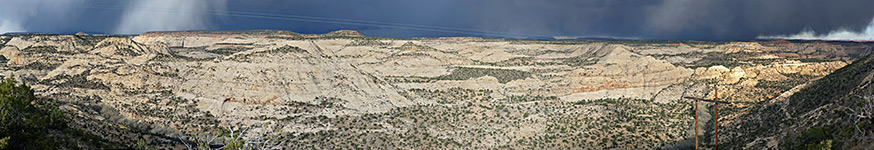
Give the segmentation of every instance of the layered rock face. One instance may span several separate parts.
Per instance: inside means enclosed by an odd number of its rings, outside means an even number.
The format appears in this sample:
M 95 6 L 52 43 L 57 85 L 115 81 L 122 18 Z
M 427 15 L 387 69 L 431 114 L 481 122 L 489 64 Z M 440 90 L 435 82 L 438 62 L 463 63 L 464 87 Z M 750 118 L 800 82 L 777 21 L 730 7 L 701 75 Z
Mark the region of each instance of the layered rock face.
M 323 35 L 305 35 L 284 31 L 198 31 L 191 32 L 148 33 L 138 36 L 41 35 L 1 35 L 4 76 L 12 76 L 31 84 L 40 95 L 57 99 L 64 110 L 74 112 L 77 126 L 107 137 L 136 137 L 151 134 L 150 142 L 170 147 L 180 145 L 172 137 L 187 139 L 214 126 L 266 124 L 255 131 L 278 129 L 291 148 L 323 147 L 352 148 L 360 146 L 401 148 L 454 147 L 496 148 L 503 147 L 554 148 L 570 147 L 605 148 L 650 148 L 669 147 L 688 139 L 691 135 L 690 106 L 681 96 L 715 97 L 710 87 L 719 87 L 722 98 L 741 103 L 734 107 L 742 107 L 775 97 L 795 86 L 828 74 L 871 50 L 866 44 L 795 43 L 821 46 L 800 50 L 782 43 L 680 43 L 553 41 L 524 41 L 474 38 L 390 39 L 363 37 L 355 31 L 338 31 Z

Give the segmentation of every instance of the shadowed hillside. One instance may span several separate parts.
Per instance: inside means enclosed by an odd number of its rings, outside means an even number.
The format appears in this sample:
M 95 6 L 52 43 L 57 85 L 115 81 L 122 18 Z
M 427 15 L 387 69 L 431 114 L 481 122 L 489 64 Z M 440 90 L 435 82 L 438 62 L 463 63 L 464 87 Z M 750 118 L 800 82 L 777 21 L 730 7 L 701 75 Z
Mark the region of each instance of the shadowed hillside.
M 753 107 L 743 110 L 739 110 L 741 115 L 734 117 L 722 118 L 731 122 L 722 125 L 728 136 L 723 138 L 726 146 L 732 149 L 743 148 L 761 149 L 766 148 L 795 149 L 804 149 L 821 147 L 842 149 L 870 147 L 874 141 L 872 134 L 874 128 L 871 116 L 874 111 L 874 96 L 872 92 L 871 82 L 874 77 L 874 57 L 869 55 L 854 62 L 818 80 L 811 82 L 790 96 L 782 97 L 764 102 L 758 107 Z

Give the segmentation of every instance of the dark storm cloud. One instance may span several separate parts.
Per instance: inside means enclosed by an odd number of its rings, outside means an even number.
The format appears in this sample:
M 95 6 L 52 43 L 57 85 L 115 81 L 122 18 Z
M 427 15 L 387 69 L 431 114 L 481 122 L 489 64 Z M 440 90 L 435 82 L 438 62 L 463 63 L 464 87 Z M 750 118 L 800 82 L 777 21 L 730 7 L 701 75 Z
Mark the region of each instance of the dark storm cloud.
M 661 38 L 726 39 L 748 39 L 763 35 L 770 35 L 796 33 L 806 28 L 816 31 L 826 32 L 843 28 L 853 31 L 862 31 L 874 17 L 874 9 L 869 8 L 874 5 L 874 1 L 854 0 L 819 1 L 815 0 L 732 0 L 710 1 L 665 1 L 651 11 L 652 16 L 647 18 L 648 22 L 644 23 L 643 31 L 650 37 Z
M 218 18 L 207 12 L 224 10 L 225 0 L 0 0 L 0 33 L 11 32 L 65 33 L 73 33 L 81 31 L 93 33 L 120 34 L 132 34 L 150 31 L 210 29 L 213 18 Z
M 473 1 L 463 0 L 439 1 L 395 0 L 363 1 L 322 0 L 318 1 L 277 1 L 258 1 L 262 3 L 245 3 L 228 5 L 231 11 L 241 11 L 252 7 L 269 8 L 265 12 L 277 14 L 290 14 L 331 18 L 336 18 L 435 26 L 476 30 L 475 32 L 450 32 L 415 30 L 395 30 L 390 28 L 375 26 L 364 27 L 361 32 L 373 36 L 395 36 L 401 34 L 409 34 L 409 36 L 474 36 L 537 37 L 563 35 L 597 35 L 628 36 L 636 34 L 636 30 L 644 17 L 644 10 L 640 10 L 641 6 L 652 5 L 656 3 L 629 3 L 632 1 L 595 1 L 589 2 L 567 1 L 533 1 L 477 0 Z M 294 29 L 312 29 L 294 31 L 318 31 L 325 32 L 338 29 L 349 28 L 357 29 L 362 26 L 337 24 L 327 25 L 313 25 L 307 22 L 288 22 L 287 27 Z M 276 5 L 284 7 L 270 7 Z
M 18 28 L 30 32 L 70 32 L 78 30 L 95 31 L 110 33 L 135 33 L 156 30 L 187 30 L 204 29 L 227 30 L 262 29 L 282 29 L 305 33 L 322 33 L 340 29 L 358 30 L 369 36 L 402 37 L 469 36 L 539 38 L 557 36 L 605 37 L 657 39 L 732 40 L 748 40 L 770 35 L 789 35 L 810 30 L 825 33 L 840 30 L 849 33 L 862 33 L 874 17 L 874 1 L 864 0 L 629 0 L 444 0 L 437 1 L 423 0 L 237 0 L 219 1 L 199 0 L 195 2 L 130 0 L 117 1 L 103 0 L 39 0 L 35 3 L 1 0 L 0 3 L 13 5 L 0 5 L 0 30 Z M 68 6 L 47 4 L 53 2 L 73 3 Z M 96 8 L 102 6 L 113 6 L 121 9 Z M 26 12 L 29 8 L 38 9 L 38 13 Z M 67 17 L 58 17 L 51 14 L 65 14 Z M 56 24 L 47 20 L 59 20 Z M 96 20 L 93 16 L 103 17 Z
M 428 25 L 442 26 L 500 32 L 511 34 L 506 36 L 579 36 L 610 37 L 633 37 L 649 39 L 699 39 L 720 40 L 753 39 L 761 35 L 775 35 L 797 33 L 806 28 L 822 32 L 845 28 L 851 31 L 861 31 L 874 17 L 874 1 L 858 1 L 840 0 L 834 1 L 800 0 L 666 0 L 659 1 L 619 0 L 550 0 L 542 1 L 520 0 L 474 0 L 426 1 L 404 0 L 356 1 L 322 0 L 320 1 L 260 1 L 256 7 L 269 7 L 277 2 L 284 2 L 273 13 L 302 14 L 302 15 Z M 444 36 L 449 35 L 472 36 L 483 36 L 482 32 L 465 34 L 383 29 L 371 29 L 362 31 L 380 36 L 396 36 L 404 32 L 417 33 L 409 36 Z M 334 30 L 338 27 L 356 28 L 356 26 L 331 25 L 320 31 Z

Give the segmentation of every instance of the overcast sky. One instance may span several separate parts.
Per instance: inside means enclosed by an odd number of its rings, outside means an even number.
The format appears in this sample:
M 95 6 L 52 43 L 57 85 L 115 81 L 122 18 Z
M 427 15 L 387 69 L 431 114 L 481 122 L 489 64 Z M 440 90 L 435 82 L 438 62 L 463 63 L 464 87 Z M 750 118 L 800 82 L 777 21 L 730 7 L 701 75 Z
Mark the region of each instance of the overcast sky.
M 342 29 L 357 30 L 368 36 L 408 38 L 413 37 L 465 36 L 522 38 L 573 37 L 674 40 L 752 40 L 761 38 L 874 40 L 874 1 L 870 0 L 0 0 L 0 33 L 15 32 L 46 33 L 69 33 L 136 34 L 149 31 L 277 29 L 305 33 L 323 33 Z

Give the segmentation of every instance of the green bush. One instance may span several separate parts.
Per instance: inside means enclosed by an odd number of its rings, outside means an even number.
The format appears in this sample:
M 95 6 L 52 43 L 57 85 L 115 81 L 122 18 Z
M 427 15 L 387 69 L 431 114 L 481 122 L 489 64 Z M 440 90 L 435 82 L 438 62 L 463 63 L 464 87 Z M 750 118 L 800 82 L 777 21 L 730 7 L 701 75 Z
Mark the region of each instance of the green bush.
M 48 146 L 56 145 L 60 140 L 53 138 L 47 129 L 62 130 L 66 128 L 67 122 L 63 119 L 63 115 L 58 110 L 45 110 L 35 107 L 32 103 L 37 99 L 34 95 L 34 91 L 28 86 L 24 84 L 18 84 L 13 78 L 7 78 L 4 82 L 0 82 L 0 138 L 2 138 L 0 145 L 4 148 L 13 149 L 48 149 Z
M 832 149 L 833 145 L 833 138 L 834 128 L 830 126 L 826 126 L 822 127 L 818 127 L 812 128 L 807 129 L 796 135 L 787 135 L 784 140 L 786 141 L 780 145 L 782 148 L 789 149 L 806 149 L 811 150 Z
M 74 128 L 69 128 L 67 119 L 64 112 L 58 110 L 57 102 L 50 99 L 36 97 L 31 87 L 23 83 L 19 84 L 12 78 L 7 78 L 4 80 L 0 81 L 0 149 L 113 149 L 122 148 L 124 147 L 117 143 L 110 142 L 85 130 Z

